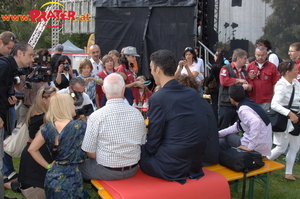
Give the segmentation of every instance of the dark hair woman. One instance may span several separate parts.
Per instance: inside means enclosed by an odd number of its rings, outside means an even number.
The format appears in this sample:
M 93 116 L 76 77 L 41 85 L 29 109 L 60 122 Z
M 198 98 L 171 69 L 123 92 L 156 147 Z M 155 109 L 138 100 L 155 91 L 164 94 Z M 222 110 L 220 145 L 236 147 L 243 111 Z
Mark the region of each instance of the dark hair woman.
M 63 55 L 61 56 L 60 56 L 55 65 L 54 72 L 56 75 L 54 82 L 55 86 L 60 90 L 69 86 L 69 82 L 72 78 L 77 76 L 78 74 L 77 70 L 73 70 L 72 68 L 71 61 L 68 56 L 64 55 Z
M 211 95 L 211 99 L 212 105 L 211 103 L 215 116 L 217 122 L 218 120 L 218 103 L 219 87 L 220 83 L 219 78 L 220 69 L 225 65 L 229 64 L 229 62 L 225 57 L 225 50 L 222 48 L 218 48 L 216 52 L 214 57 L 215 63 L 216 64 L 212 65 L 210 75 L 206 86 L 210 84 L 209 83 L 213 81 L 215 82 L 215 86 L 212 88 L 208 88 L 212 90 L 211 91 L 209 94 Z

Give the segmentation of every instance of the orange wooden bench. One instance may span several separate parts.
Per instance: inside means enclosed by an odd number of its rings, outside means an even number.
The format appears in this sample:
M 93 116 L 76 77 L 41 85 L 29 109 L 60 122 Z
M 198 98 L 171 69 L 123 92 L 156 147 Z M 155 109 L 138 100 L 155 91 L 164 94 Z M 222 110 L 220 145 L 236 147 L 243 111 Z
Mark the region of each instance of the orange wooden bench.
M 265 187 L 265 198 L 267 199 L 268 198 L 269 184 L 270 172 L 273 171 L 281 169 L 285 167 L 283 164 L 270 160 L 264 160 L 265 164 L 262 168 L 252 171 L 247 173 L 247 178 L 249 178 L 249 185 L 248 198 L 252 199 L 253 198 L 254 188 L 254 183 L 256 179 L 261 185 Z M 214 165 L 213 165 L 203 168 L 209 169 L 207 170 L 213 171 L 222 175 L 225 177 L 227 181 L 232 181 L 236 180 L 243 179 L 243 172 L 237 172 L 218 164 Z M 237 189 L 237 182 L 239 181 L 236 181 L 236 191 Z
M 210 171 L 206 169 L 203 169 L 205 176 L 204 176 L 198 180 L 187 179 L 187 181 L 184 185 L 174 182 L 152 177 L 144 173 L 139 169 L 136 175 L 131 178 L 113 181 L 107 181 L 94 179 L 90 181 L 98 190 L 98 195 L 103 199 L 161 199 L 159 198 L 168 199 L 194 199 L 216 199 L 220 198 L 225 199 L 231 199 L 229 186 L 227 180 L 221 175 L 215 172 Z

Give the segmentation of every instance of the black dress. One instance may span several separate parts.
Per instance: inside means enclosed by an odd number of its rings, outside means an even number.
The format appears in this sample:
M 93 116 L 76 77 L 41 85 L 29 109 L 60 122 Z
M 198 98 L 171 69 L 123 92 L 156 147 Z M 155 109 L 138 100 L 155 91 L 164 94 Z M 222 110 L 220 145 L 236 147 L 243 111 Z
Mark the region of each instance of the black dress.
M 35 187 L 44 188 L 44 182 L 47 170 L 35 161 L 32 157 L 28 151 L 28 149 L 30 145 L 30 143 L 28 142 L 22 153 L 20 162 L 19 173 L 19 181 L 21 184 L 21 188 L 24 189 L 31 187 L 31 186 Z M 29 130 L 29 136 L 32 140 L 33 139 L 43 123 L 44 114 L 39 114 L 41 115 L 36 115 L 30 118 L 30 123 L 28 128 Z M 41 154 L 48 163 L 50 163 L 53 161 L 48 149 L 48 147 L 44 144 L 39 150 Z

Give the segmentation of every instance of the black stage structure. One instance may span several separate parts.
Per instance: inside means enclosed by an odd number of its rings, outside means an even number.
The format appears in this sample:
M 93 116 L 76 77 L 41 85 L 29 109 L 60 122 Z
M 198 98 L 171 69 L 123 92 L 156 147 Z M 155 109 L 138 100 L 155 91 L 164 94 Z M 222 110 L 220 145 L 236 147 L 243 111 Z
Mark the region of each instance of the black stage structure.
M 185 47 L 189 46 L 193 47 L 195 43 L 197 25 L 198 1 L 194 0 L 113 0 L 96 0 L 93 5 L 96 6 L 95 31 L 95 41 L 101 48 L 102 54 L 106 54 L 109 50 L 116 49 L 119 51 L 126 46 L 135 46 L 141 57 L 139 59 L 139 74 L 142 74 L 149 78 L 151 77 L 149 66 L 149 58 L 152 52 L 161 49 L 167 49 L 172 51 L 178 60 L 182 57 L 182 53 Z M 204 34 L 207 38 L 207 33 Z

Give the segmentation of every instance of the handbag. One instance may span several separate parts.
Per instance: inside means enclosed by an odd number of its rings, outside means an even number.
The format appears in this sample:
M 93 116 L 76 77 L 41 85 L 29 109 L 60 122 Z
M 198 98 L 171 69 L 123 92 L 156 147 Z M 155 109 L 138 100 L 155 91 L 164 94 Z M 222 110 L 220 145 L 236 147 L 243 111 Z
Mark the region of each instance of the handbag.
M 226 150 L 222 150 L 220 153 L 219 162 L 221 165 L 238 172 L 247 172 L 258 169 L 265 165 L 264 164 L 263 160 L 262 162 L 262 154 L 256 151 L 247 151 L 233 147 L 232 147 Z
M 217 84 L 216 79 L 214 76 L 213 80 L 208 83 L 208 76 L 205 83 L 205 86 L 207 86 L 205 93 L 206 94 L 211 94 L 211 93 L 216 91 Z
M 270 109 L 266 111 L 266 112 L 271 122 L 273 132 L 283 132 L 285 131 L 287 126 L 288 116 L 283 115 L 271 109 Z M 291 106 L 293 101 L 294 97 L 295 88 L 293 86 L 293 89 L 289 103 L 287 108 L 290 109 Z
M 16 158 L 20 158 L 23 150 L 24 150 L 25 147 L 29 138 L 29 134 L 28 127 L 26 124 L 21 123 L 13 130 L 12 134 L 3 141 L 4 149 L 5 152 L 11 156 Z
M 295 123 L 292 122 L 294 129 L 293 131 L 289 132 L 290 134 L 295 136 L 299 136 L 300 132 L 300 115 L 296 113 L 299 113 L 297 112 L 292 110 L 290 110 L 298 116 L 298 121 L 299 122 Z

